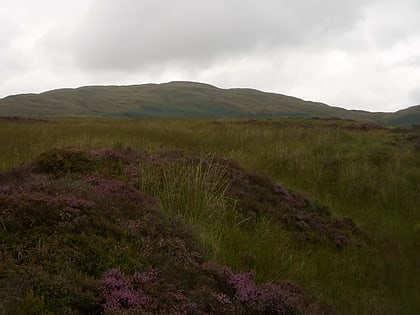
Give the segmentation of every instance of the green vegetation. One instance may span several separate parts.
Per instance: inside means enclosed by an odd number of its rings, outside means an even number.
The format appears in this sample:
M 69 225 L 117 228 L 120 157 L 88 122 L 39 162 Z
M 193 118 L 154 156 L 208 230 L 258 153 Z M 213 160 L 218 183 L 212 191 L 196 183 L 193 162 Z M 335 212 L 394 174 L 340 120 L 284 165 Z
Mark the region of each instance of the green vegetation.
M 62 89 L 50 91 L 39 94 L 25 94 L 7 97 L 0 100 L 0 116 L 35 116 L 88 117 L 125 118 L 144 118 L 148 117 L 171 118 L 189 117 L 194 118 L 309 118 L 313 117 L 351 119 L 365 122 L 406 126 L 420 124 L 420 106 L 414 107 L 393 114 L 379 113 L 372 113 L 364 111 L 347 110 L 280 94 L 268 93 L 250 89 L 220 89 L 210 85 L 191 82 L 172 82 L 163 84 L 150 84 L 126 86 L 93 86 L 74 89 Z
M 182 288 L 177 310 L 203 310 L 207 301 L 212 301 L 215 313 L 229 313 L 220 299 L 226 296 L 234 301 L 230 312 L 262 312 L 268 300 L 239 299 L 240 289 L 233 284 L 234 272 L 263 297 L 269 281 L 278 281 L 276 298 L 288 295 L 286 280 L 297 281 L 305 294 L 294 284 L 299 297 L 293 304 L 274 304 L 279 308 L 295 312 L 322 314 L 333 312 L 322 303 L 330 305 L 339 314 L 416 314 L 420 311 L 419 289 L 420 267 L 420 129 L 388 129 L 349 121 L 296 119 L 270 120 L 128 120 L 60 119 L 0 121 L 0 169 L 5 171 L 25 163 L 23 167 L 2 173 L 0 177 L 0 207 L 3 228 L 0 236 L 0 310 L 4 312 L 13 306 L 26 315 L 31 307 L 46 314 L 59 310 L 93 313 L 106 303 L 98 292 L 105 279 L 117 279 L 128 288 L 135 286 L 128 276 L 140 272 L 148 279 L 153 279 L 153 268 L 158 268 L 161 282 L 150 280 L 144 290 L 147 297 L 161 299 L 164 308 L 174 301 L 174 288 Z M 242 272 L 255 272 L 258 290 Z M 230 272 L 207 263 L 230 267 Z M 79 217 L 82 212 L 88 219 Z M 185 261 L 193 262 L 194 268 Z

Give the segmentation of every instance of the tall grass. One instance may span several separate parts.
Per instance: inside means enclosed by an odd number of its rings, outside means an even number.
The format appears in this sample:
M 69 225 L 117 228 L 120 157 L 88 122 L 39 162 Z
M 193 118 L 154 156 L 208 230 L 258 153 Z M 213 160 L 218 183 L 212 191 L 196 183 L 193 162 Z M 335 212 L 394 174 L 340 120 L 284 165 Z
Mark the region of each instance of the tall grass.
M 140 190 L 145 191 L 154 196 L 157 196 L 162 209 L 169 215 L 174 216 L 186 217 L 193 222 L 207 221 L 211 222 L 213 218 L 219 215 L 225 215 L 228 204 L 224 197 L 225 192 L 229 183 L 229 179 L 226 175 L 226 168 L 214 163 L 213 156 L 208 155 L 201 158 L 197 164 L 180 163 L 179 165 L 171 165 L 166 168 L 144 168 L 139 180 L 139 186 Z
M 322 121 L 286 120 L 249 122 L 232 120 L 79 120 L 64 119 L 41 123 L 26 123 L 0 122 L 0 169 L 8 169 L 33 158 L 51 147 L 71 147 L 96 148 L 111 147 L 122 144 L 138 150 L 158 151 L 175 150 L 191 151 L 201 153 L 204 159 L 196 166 L 186 165 L 165 169 L 144 169 L 139 180 L 139 187 L 158 197 L 163 208 L 168 215 L 180 216 L 197 231 L 210 256 L 215 260 L 229 265 L 235 269 L 254 269 L 261 279 L 297 279 L 308 291 L 335 306 L 339 312 L 351 314 L 417 314 L 420 309 L 419 290 L 420 269 L 418 265 L 420 258 L 420 150 L 410 138 L 416 139 L 415 131 L 396 132 L 392 130 L 375 130 L 367 131 L 351 128 L 351 123 L 334 123 Z M 267 218 L 263 218 L 250 228 L 236 210 L 233 202 L 225 198 L 223 193 L 227 184 L 223 169 L 218 169 L 211 159 L 215 153 L 237 161 L 248 171 L 262 173 L 330 207 L 332 214 L 351 216 L 366 233 L 366 244 L 361 247 L 352 246 L 340 252 L 326 246 L 318 245 L 298 246 L 286 232 Z
M 225 193 L 230 183 L 227 166 L 215 162 L 213 155 L 204 155 L 198 163 L 190 164 L 168 165 L 165 169 L 149 167 L 143 168 L 143 172 L 139 176 L 139 181 L 137 185 L 139 189 L 157 197 L 161 207 L 168 216 L 182 218 L 199 236 L 201 242 L 210 257 L 214 260 L 228 265 L 238 271 L 243 269 L 258 270 L 258 276 L 260 280 L 269 279 L 281 279 L 287 276 L 287 272 L 296 261 L 287 241 L 291 237 L 277 225 L 272 223 L 268 217 L 261 216 L 254 224 L 248 224 L 249 218 L 240 213 L 236 207 L 235 201 L 227 197 Z M 280 244 L 279 240 L 284 240 Z

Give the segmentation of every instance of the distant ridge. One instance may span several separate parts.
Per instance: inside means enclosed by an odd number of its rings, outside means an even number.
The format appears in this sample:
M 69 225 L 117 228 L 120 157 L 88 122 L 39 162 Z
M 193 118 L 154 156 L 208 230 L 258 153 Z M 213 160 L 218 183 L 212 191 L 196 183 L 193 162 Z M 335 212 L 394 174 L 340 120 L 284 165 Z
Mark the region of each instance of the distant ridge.
M 373 122 L 401 126 L 420 124 L 420 105 L 393 113 L 373 113 L 365 111 L 351 110 L 330 106 L 322 103 L 307 101 L 294 97 L 251 89 L 238 88 L 228 89 L 222 89 L 208 84 L 193 82 L 176 81 L 162 84 L 149 84 L 122 86 L 87 86 L 74 89 L 66 88 L 49 91 L 38 94 L 23 94 L 10 96 L 0 99 L 0 116 L 30 116 L 91 117 L 134 118 L 147 117 L 178 118 L 281 118 L 285 117 L 294 118 L 308 118 L 312 117 L 350 119 L 367 122 Z

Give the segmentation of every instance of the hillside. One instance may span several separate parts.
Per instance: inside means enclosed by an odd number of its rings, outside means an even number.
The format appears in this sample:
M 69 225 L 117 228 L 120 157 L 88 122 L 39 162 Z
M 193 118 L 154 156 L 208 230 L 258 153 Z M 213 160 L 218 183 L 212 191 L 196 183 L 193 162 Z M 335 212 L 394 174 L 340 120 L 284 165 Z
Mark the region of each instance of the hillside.
M 9 96 L 0 100 L 0 116 L 36 116 L 89 117 L 131 118 L 144 117 L 175 118 L 306 118 L 312 117 L 350 119 L 366 122 L 397 125 L 411 125 L 420 123 L 420 106 L 413 107 L 392 114 L 382 113 L 371 113 L 366 111 L 350 110 L 330 106 L 322 103 L 307 101 L 295 97 L 249 89 L 222 89 L 207 84 L 191 82 L 172 82 L 161 84 L 151 84 L 124 86 L 90 86 L 73 89 L 59 89 L 37 94 L 25 94 Z
M 10 96 L 0 100 L 0 116 L 87 116 L 125 118 L 132 117 L 216 117 L 237 118 L 302 117 L 332 117 L 371 120 L 373 116 L 367 112 L 355 111 L 349 111 L 335 107 L 331 107 L 325 104 L 305 101 L 297 98 L 279 94 L 267 93 L 250 89 L 221 89 L 210 85 L 190 82 L 173 82 L 162 84 L 151 84 L 127 86 L 92 86 L 73 89 L 60 89 L 37 94 L 26 94 Z
M 420 123 L 420 105 L 416 105 L 418 106 L 413 106 L 406 109 L 401 110 L 394 113 L 388 114 L 384 114 L 383 121 L 386 123 L 391 125 L 402 126 L 419 125 Z

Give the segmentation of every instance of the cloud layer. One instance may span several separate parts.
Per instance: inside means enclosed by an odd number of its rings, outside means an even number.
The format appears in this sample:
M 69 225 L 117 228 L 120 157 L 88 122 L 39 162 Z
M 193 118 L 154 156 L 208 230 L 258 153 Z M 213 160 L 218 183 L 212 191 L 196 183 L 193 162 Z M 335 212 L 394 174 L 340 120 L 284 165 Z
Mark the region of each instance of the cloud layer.
M 420 6 L 416 0 L 358 0 L 347 2 L 332 0 L 266 0 L 260 1 L 240 0 L 158 0 L 150 1 L 140 0 L 41 1 L 34 3 L 19 0 L 7 1 L 0 11 L 2 22 L 0 60 L 0 95 L 44 90 L 64 86 L 78 86 L 88 84 L 134 84 L 175 80 L 194 80 L 207 82 L 223 87 L 250 87 L 287 94 L 349 108 L 359 108 L 378 111 L 388 111 L 420 103 L 418 82 L 420 82 Z
M 311 45 L 322 49 L 321 43 L 330 35 L 340 33 L 347 30 L 361 18 L 361 10 L 357 6 L 345 7 L 332 0 L 323 0 L 316 6 L 311 2 L 305 6 L 294 1 L 283 1 L 280 6 L 277 1 L 266 1 L 263 5 L 254 1 L 233 0 L 229 1 L 196 1 L 180 0 L 168 2 L 163 0 L 147 1 L 136 1 L 124 0 L 120 1 L 96 0 L 92 5 L 85 19 L 75 31 L 71 40 L 72 47 L 65 47 L 75 55 L 77 63 L 87 70 L 122 69 L 132 70 L 141 67 L 178 61 L 194 64 L 206 63 L 235 54 L 257 53 L 258 49 L 262 50 L 281 47 L 286 49 Z

